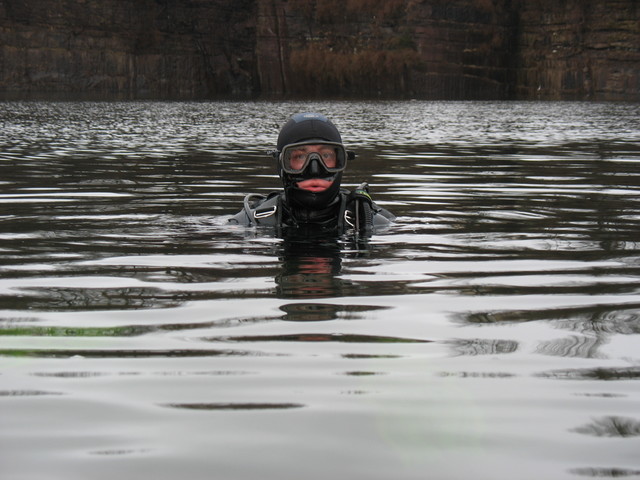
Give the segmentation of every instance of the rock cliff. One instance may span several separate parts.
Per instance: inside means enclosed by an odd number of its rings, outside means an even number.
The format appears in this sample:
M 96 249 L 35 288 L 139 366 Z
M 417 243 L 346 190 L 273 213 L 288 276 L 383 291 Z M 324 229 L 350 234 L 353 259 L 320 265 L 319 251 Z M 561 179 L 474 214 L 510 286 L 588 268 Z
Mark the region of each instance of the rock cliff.
M 518 8 L 518 54 L 516 88 L 520 97 L 535 98 L 640 99 L 640 2 L 633 0 L 566 0 L 561 2 L 550 0 L 520 0 Z
M 20 95 L 45 92 L 78 93 L 129 98 L 177 98 L 283 96 L 496 99 L 521 98 L 640 99 L 640 3 L 636 0 L 389 0 L 0 0 L 0 92 Z
M 195 97 L 228 93 L 249 94 L 259 86 L 255 81 L 255 26 L 251 18 L 254 0 L 213 1 L 207 0 L 0 0 L 0 90 L 7 92 L 80 92 L 110 95 L 168 97 Z

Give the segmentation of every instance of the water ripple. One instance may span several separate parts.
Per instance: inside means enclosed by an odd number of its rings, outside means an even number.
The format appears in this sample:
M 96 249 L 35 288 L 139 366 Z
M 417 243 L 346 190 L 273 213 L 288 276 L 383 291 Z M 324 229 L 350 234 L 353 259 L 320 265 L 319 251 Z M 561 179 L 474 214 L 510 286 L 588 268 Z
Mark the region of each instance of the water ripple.
M 7 477 L 42 478 L 133 478 L 143 470 L 158 480 L 183 477 L 208 478 L 214 472 L 229 480 L 249 478 L 328 478 L 415 480 L 428 473 L 435 478 L 552 478 L 636 476 L 640 470 L 637 456 L 640 310 L 640 104 L 565 102 L 370 102 L 302 101 L 266 102 L 3 102 L 0 106 L 0 348 L 2 469 Z M 248 192 L 266 193 L 281 188 L 275 161 L 263 152 L 274 147 L 279 127 L 294 111 L 323 111 L 337 123 L 347 146 L 359 154 L 345 171 L 343 185 L 352 188 L 367 180 L 374 200 L 397 214 L 396 224 L 369 239 L 333 238 L 316 241 L 226 225 Z

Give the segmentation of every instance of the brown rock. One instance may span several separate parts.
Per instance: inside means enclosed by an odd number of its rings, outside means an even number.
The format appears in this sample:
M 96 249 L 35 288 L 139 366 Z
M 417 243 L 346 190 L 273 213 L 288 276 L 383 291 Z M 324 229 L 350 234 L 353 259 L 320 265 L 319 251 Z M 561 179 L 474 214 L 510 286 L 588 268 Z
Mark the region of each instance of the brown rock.
M 380 0 L 0 0 L 0 93 L 24 95 L 50 93 L 101 95 L 110 98 L 177 98 L 277 96 L 289 95 L 314 96 L 469 99 L 547 98 L 608 99 L 640 100 L 640 2 L 631 0 Z

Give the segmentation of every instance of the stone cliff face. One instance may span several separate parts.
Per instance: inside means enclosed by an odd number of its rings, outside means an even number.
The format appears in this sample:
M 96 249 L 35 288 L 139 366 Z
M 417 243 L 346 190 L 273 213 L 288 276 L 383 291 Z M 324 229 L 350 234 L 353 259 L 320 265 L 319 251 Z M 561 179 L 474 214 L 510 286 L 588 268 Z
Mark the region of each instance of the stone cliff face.
M 193 97 L 228 93 L 247 94 L 256 89 L 254 66 L 255 27 L 251 19 L 254 0 L 215 1 L 205 0 L 0 0 L 0 89 L 6 92 L 80 92 L 132 96 Z
M 529 98 L 541 97 L 547 98 L 640 99 L 640 3 L 636 0 L 568 0 L 560 2 L 552 0 L 522 0 L 519 5 L 518 63 L 516 84 L 519 96 Z
M 263 22 L 272 25 L 271 32 L 280 31 L 280 51 L 286 51 L 280 64 L 281 76 L 288 92 L 301 95 L 329 95 L 402 97 L 425 96 L 432 98 L 502 98 L 510 95 L 513 88 L 510 58 L 513 33 L 507 0 L 492 2 L 461 0 L 434 0 L 427 2 L 408 0 L 318 0 L 264 0 L 270 7 L 269 16 L 261 18 Z
M 192 98 L 226 96 L 352 96 L 410 98 L 543 98 L 640 99 L 640 2 L 633 0 L 389 0 L 0 0 L 0 92 L 74 92 L 130 97 Z

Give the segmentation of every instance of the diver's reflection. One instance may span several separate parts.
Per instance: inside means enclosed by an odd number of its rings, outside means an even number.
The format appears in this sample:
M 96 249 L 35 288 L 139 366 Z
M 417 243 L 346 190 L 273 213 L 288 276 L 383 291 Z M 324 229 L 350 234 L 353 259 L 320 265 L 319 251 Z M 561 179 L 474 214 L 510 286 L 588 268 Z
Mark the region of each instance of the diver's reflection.
M 342 264 L 341 251 L 337 237 L 298 235 L 291 234 L 284 237 L 279 255 L 282 266 L 281 271 L 276 277 L 277 293 L 280 298 L 312 299 L 317 298 L 342 296 L 343 281 L 339 276 Z
M 330 235 L 325 231 L 316 232 L 299 229 L 280 237 L 284 240 L 279 246 L 277 254 L 281 262 L 281 272 L 275 277 L 277 297 L 287 299 L 308 300 L 285 304 L 279 308 L 284 312 L 281 320 L 301 322 L 312 322 L 359 318 L 362 313 L 379 307 L 326 303 L 316 299 L 349 297 L 360 291 L 358 286 L 340 276 L 344 256 L 357 257 L 369 254 L 368 237 Z
M 281 306 L 280 309 L 286 313 L 282 316 L 282 320 L 298 322 L 313 322 L 335 320 L 344 312 L 345 308 L 343 305 L 339 305 L 315 303 L 294 303 Z

